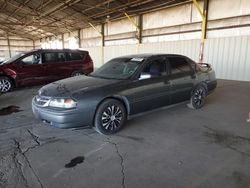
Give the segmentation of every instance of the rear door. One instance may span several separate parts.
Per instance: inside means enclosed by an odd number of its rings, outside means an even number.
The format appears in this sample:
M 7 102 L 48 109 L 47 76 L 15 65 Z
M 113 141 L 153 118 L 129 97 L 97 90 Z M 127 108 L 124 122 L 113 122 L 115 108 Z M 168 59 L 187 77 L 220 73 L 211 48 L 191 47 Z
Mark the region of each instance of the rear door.
M 70 51 L 66 52 L 66 55 L 68 71 L 70 71 L 67 73 L 71 75 L 74 74 L 75 72 L 79 72 L 83 74 L 84 74 L 84 61 L 86 57 L 86 53 L 78 51 Z
M 171 103 L 173 104 L 184 101 L 190 99 L 190 95 L 193 87 L 194 85 L 195 77 L 195 73 L 193 69 L 185 57 L 179 56 L 169 56 L 168 59 L 170 73 L 171 93 Z
M 20 59 L 15 63 L 17 77 L 16 81 L 17 80 L 19 86 L 26 86 L 37 85 L 42 84 L 46 82 L 46 72 L 45 68 L 42 64 L 41 58 L 41 54 L 38 52 L 35 53 L 27 55 Z
M 128 100 L 129 98 L 131 105 L 131 114 L 135 114 L 150 110 L 164 106 L 170 104 L 170 84 L 168 81 L 168 77 L 166 69 L 166 61 L 164 57 L 160 57 L 149 61 L 144 67 L 139 75 L 143 75 L 144 78 L 139 78 L 133 81 L 129 87 L 130 88 L 126 91 L 130 91 L 129 92 Z M 148 79 L 147 77 L 146 75 L 148 75 Z
M 66 60 L 65 54 L 62 50 L 62 52 L 55 51 L 53 52 L 43 52 L 42 57 L 42 61 L 44 66 L 46 70 L 47 77 L 47 81 L 48 83 L 52 82 L 56 80 L 62 79 L 69 76 L 68 73 L 67 69 L 67 65 L 65 64 Z

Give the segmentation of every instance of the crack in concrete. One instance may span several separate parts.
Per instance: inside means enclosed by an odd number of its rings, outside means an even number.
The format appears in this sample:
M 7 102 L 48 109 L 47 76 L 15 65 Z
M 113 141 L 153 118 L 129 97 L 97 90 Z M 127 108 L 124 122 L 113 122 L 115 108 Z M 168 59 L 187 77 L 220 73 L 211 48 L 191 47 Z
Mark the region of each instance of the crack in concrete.
M 26 152 L 31 148 L 33 147 L 29 147 L 26 151 L 22 152 L 20 145 L 20 141 L 19 143 L 16 139 L 13 139 L 14 143 L 16 147 L 15 153 L 14 151 L 15 156 L 14 154 L 15 158 L 14 159 L 18 162 L 20 170 L 20 173 L 23 178 L 24 178 L 25 182 L 25 185 L 27 182 L 27 185 L 28 185 L 28 181 L 27 180 L 24 176 L 22 169 L 21 170 L 22 165 L 18 160 L 16 156 L 17 156 L 16 150 L 17 150 L 17 152 L 23 156 L 29 167 L 33 173 L 41 187 L 42 188 L 43 188 L 43 185 L 40 179 L 31 165 L 26 155 L 25 156 L 25 152 Z M 29 186 L 26 186 L 28 187 L 29 187 Z M 37 148 L 37 145 L 36 146 Z
M 39 139 L 39 136 L 35 135 L 31 130 L 27 129 L 28 132 L 34 140 L 38 145 L 41 145 L 38 139 Z
M 124 164 L 124 160 L 120 152 L 119 153 L 119 149 L 117 143 L 113 142 L 112 142 L 109 140 L 106 141 L 106 142 L 111 144 L 115 147 L 116 151 L 117 154 L 120 159 L 121 172 L 122 176 L 122 187 L 125 188 L 126 188 L 125 183 L 125 174 L 124 170 L 125 168 Z
M 18 153 L 21 153 L 20 144 L 21 143 L 17 142 L 14 138 L 14 143 L 16 147 L 17 151 L 16 149 L 14 152 L 13 158 L 15 166 L 21 176 L 21 177 L 23 180 L 25 184 L 26 185 L 24 186 L 29 188 L 29 185 L 27 180 L 24 175 L 22 170 L 22 166 L 21 161 L 20 163 L 17 157 Z
M 24 154 L 28 152 L 29 150 L 34 149 L 39 146 L 41 146 L 41 143 L 39 141 L 39 136 L 35 135 L 31 130 L 27 129 L 27 132 L 31 135 L 32 139 L 37 143 L 33 146 L 29 147 L 23 152 L 22 153 Z

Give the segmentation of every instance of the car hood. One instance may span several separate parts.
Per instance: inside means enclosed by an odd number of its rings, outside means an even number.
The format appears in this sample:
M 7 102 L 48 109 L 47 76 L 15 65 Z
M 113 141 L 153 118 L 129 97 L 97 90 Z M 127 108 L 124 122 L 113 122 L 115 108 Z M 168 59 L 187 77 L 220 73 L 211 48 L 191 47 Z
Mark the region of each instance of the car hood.
M 121 80 L 110 79 L 106 79 L 94 77 L 84 76 L 75 76 L 77 77 L 73 77 L 61 80 L 54 82 L 42 87 L 39 91 L 39 95 L 50 97 L 69 97 L 78 92 L 84 92 L 98 88 L 104 87 L 108 85 L 113 85 L 114 83 L 121 82 Z

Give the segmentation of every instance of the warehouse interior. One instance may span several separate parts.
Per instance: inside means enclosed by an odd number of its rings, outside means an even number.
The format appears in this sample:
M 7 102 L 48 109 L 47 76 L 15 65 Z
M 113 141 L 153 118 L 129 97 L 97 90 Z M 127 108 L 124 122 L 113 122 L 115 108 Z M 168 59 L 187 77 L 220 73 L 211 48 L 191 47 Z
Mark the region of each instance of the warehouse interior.
M 23 2 L 15 1 L 3 1 L 2 5 L 0 21 L 1 25 L 0 58 L 7 58 L 21 52 L 39 48 L 80 48 L 89 51 L 97 67 L 116 56 L 137 53 L 159 53 L 163 52 L 183 54 L 188 56 L 194 60 L 199 61 L 199 54 L 202 24 L 202 18 L 193 1 L 131 1 L 125 2 L 107 0 L 99 2 L 92 1 L 84 3 L 80 1 L 69 1 L 58 3 L 54 1 L 41 1 L 39 5 L 34 1 L 27 1 Z M 225 79 L 250 81 L 249 68 L 249 55 L 250 15 L 250 6 L 247 0 L 236 1 L 230 2 L 226 0 L 210 0 L 207 13 L 207 22 L 204 49 L 203 61 L 211 64 L 215 67 L 218 78 Z M 203 10 L 203 1 L 198 1 L 200 9 Z
M 245 188 L 250 187 L 250 49 L 250 0 L 231 1 L 227 0 L 90 0 L 85 1 L 79 0 L 0 0 L 0 61 L 9 59 L 17 54 L 36 49 L 80 49 L 88 51 L 96 69 L 115 57 L 132 54 L 157 53 L 182 54 L 198 62 L 211 64 L 216 73 L 218 81 L 217 89 L 208 97 L 206 106 L 199 110 L 193 110 L 186 108 L 186 103 L 162 110 L 158 110 L 131 120 L 123 130 L 116 135 L 108 136 L 101 135 L 90 129 L 74 129 L 66 130 L 43 125 L 32 116 L 31 101 L 41 86 L 22 88 L 0 95 L 0 154 L 0 187 L 99 187 L 182 187 L 199 188 L 212 187 Z M 65 168 L 65 165 L 78 157 L 82 159 L 71 168 Z M 10 112 L 6 112 L 6 107 L 10 107 Z

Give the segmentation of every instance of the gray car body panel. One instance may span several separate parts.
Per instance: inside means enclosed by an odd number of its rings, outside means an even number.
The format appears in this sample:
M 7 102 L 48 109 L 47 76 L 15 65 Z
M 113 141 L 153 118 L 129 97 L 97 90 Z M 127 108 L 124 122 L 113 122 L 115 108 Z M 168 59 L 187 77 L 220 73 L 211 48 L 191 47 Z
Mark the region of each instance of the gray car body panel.
M 158 108 L 170 105 L 174 103 L 182 102 L 189 99 L 192 89 L 203 82 L 207 84 L 210 92 L 215 89 L 217 83 L 214 72 L 212 69 L 194 71 L 191 75 L 187 75 L 176 77 L 169 75 L 143 80 L 139 80 L 137 77 L 143 67 L 143 64 L 131 78 L 124 80 L 109 79 L 87 76 L 79 76 L 58 81 L 47 85 L 41 88 L 38 95 L 51 98 L 74 98 L 77 102 L 77 107 L 73 109 L 65 110 L 48 107 L 42 107 L 36 104 L 35 99 L 33 99 L 32 104 L 33 112 L 36 118 L 50 123 L 51 125 L 62 128 L 66 128 L 84 126 L 92 126 L 98 105 L 104 100 L 108 98 L 114 98 L 121 101 L 126 108 L 128 117 Z M 164 54 L 160 54 L 156 55 L 139 55 L 145 58 L 144 64 L 148 62 L 152 58 L 164 56 L 169 56 Z M 139 57 L 137 56 L 128 56 L 131 57 Z

